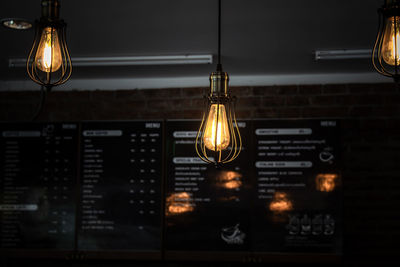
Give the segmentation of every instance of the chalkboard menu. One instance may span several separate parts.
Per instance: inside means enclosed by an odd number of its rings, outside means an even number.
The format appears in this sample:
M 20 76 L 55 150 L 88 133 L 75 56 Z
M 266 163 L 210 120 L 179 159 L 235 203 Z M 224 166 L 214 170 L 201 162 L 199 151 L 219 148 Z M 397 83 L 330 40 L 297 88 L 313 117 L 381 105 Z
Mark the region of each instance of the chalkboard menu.
M 174 251 L 201 251 L 205 252 L 238 251 L 245 251 L 253 253 L 276 253 L 287 252 L 310 253 L 341 253 L 341 194 L 339 164 L 339 133 L 338 122 L 334 120 L 264 120 L 242 121 L 238 122 L 243 142 L 243 151 L 235 161 L 219 169 L 203 163 L 197 156 L 194 148 L 198 121 L 181 121 L 167 121 L 166 130 L 166 144 L 167 162 L 165 207 L 166 233 L 166 251 L 175 256 Z M 232 258 L 224 254 L 219 254 L 226 258 Z M 182 252 L 178 257 L 186 257 Z
M 250 245 L 250 239 L 248 235 L 250 231 L 251 215 L 249 207 L 251 184 L 250 180 L 252 167 L 248 160 L 251 156 L 248 144 L 249 139 L 243 139 L 243 149 L 241 157 L 220 169 L 216 169 L 214 165 L 207 164 L 200 160 L 195 151 L 195 140 L 200 121 L 167 121 L 166 135 L 167 171 L 165 215 L 166 225 L 166 250 L 216 251 L 248 250 Z M 238 124 L 243 137 L 251 134 L 249 130 L 249 122 L 241 120 Z
M 0 124 L 0 162 L 2 167 L 0 177 L 0 240 L 2 249 L 45 249 L 70 250 L 74 249 L 75 217 L 75 198 L 78 146 L 78 125 L 74 123 L 46 123 L 12 124 Z
M 130 122 L 90 122 L 82 123 L 81 132 L 81 181 L 79 209 L 80 213 L 78 225 L 78 250 L 139 250 L 148 251 L 161 249 L 161 190 L 163 145 L 161 121 L 132 121 Z
M 254 165 L 256 172 L 256 183 L 254 187 L 254 194 L 256 198 L 253 217 L 253 249 L 257 251 L 280 252 L 302 252 L 341 253 L 342 224 L 341 219 L 342 206 L 339 158 L 339 126 L 337 120 L 253 120 L 254 154 L 255 158 Z
M 232 162 L 217 168 L 213 165 L 204 163 L 195 152 L 195 140 L 200 121 L 195 120 L 83 122 L 75 123 L 0 123 L 0 253 L 4 255 L 11 251 L 50 251 L 65 257 L 68 251 L 91 258 L 114 258 L 122 256 L 126 258 L 163 259 L 215 259 L 240 260 L 257 255 L 258 259 L 274 254 L 339 255 L 342 249 L 342 179 L 340 171 L 340 129 L 338 120 L 273 120 L 260 119 L 238 121 L 243 147 L 239 157 Z

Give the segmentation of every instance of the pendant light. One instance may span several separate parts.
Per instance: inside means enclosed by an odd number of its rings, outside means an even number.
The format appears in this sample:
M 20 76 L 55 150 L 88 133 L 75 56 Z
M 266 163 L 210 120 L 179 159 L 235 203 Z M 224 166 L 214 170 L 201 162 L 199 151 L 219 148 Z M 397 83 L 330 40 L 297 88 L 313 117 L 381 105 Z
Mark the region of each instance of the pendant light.
M 72 65 L 66 42 L 66 24 L 63 20 L 59 19 L 59 15 L 60 5 L 58 0 L 42 0 L 41 4 L 42 8 L 42 15 L 40 20 L 35 21 L 35 26 L 36 30 L 34 42 L 29 54 L 26 64 L 28 75 L 33 81 L 45 87 L 49 90 L 53 87 L 64 83 L 68 80 L 72 72 Z
M 372 60 L 374 67 L 378 73 L 388 77 L 392 77 L 396 83 L 399 81 L 400 75 L 399 71 L 400 59 L 400 4 L 398 0 L 385 0 L 384 5 L 378 10 L 379 16 L 379 24 L 377 38 L 373 49 Z
M 196 151 L 199 157 L 204 161 L 208 163 L 214 163 L 217 167 L 225 163 L 233 161 L 239 154 L 242 147 L 242 143 L 240 134 L 234 111 L 234 107 L 235 97 L 230 96 L 228 85 L 229 77 L 227 73 L 222 71 L 221 56 L 221 0 L 218 0 L 218 62 L 216 72 L 210 73 L 210 92 L 205 96 L 206 104 L 201 124 L 196 137 Z

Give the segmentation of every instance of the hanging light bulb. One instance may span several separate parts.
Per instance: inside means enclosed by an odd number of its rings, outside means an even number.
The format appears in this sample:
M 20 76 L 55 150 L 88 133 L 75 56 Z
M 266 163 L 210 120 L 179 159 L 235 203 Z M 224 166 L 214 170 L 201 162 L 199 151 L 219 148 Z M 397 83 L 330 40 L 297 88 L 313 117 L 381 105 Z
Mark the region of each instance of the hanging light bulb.
M 211 104 L 210 110 L 207 119 L 205 123 L 205 130 L 203 138 L 206 148 L 210 150 L 217 151 L 223 150 L 227 148 L 230 142 L 230 138 L 228 122 L 225 106 L 224 104 Z
M 222 71 L 221 58 L 221 0 L 219 0 L 218 35 L 218 58 L 217 71 L 210 74 L 210 91 L 206 97 L 206 105 L 201 124 L 196 137 L 196 151 L 199 157 L 204 161 L 208 163 L 213 163 L 217 166 L 221 164 L 233 161 L 240 153 L 242 145 L 240 134 L 234 111 L 234 97 L 230 96 L 228 89 L 228 85 L 229 77 L 227 73 Z
M 35 39 L 27 60 L 27 71 L 30 78 L 35 82 L 45 87 L 49 90 L 54 86 L 65 83 L 69 78 L 72 72 L 72 65 L 65 38 L 65 33 L 66 25 L 63 20 L 59 20 L 59 10 L 60 6 L 58 0 L 42 0 L 42 16 L 40 20 L 35 22 L 36 30 L 36 34 Z
M 44 72 L 54 72 L 58 70 L 61 66 L 62 62 L 61 52 L 58 35 L 56 30 L 50 27 L 46 27 L 43 31 L 41 36 L 40 41 L 37 52 L 35 58 L 35 63 L 40 70 Z
M 372 60 L 374 67 L 377 71 L 379 73 L 385 76 L 394 78 L 397 83 L 400 77 L 399 69 L 400 61 L 400 9 L 398 0 L 386 1 L 381 9 L 378 10 L 380 22 L 377 38 L 373 49 Z

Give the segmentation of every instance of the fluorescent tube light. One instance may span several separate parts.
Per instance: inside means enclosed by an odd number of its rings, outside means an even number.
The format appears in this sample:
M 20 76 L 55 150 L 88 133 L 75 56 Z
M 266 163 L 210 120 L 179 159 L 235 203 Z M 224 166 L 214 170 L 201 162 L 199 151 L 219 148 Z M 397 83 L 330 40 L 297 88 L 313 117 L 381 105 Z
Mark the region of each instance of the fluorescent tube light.
M 343 49 L 339 50 L 319 50 L 315 51 L 315 59 L 316 61 L 323 60 L 331 60 L 352 59 L 359 59 L 370 58 L 372 53 L 372 49 Z
M 149 65 L 174 65 L 197 64 L 212 64 L 213 60 L 213 56 L 210 54 L 205 54 L 201 55 L 180 55 L 158 56 L 134 56 L 112 57 L 75 57 L 71 58 L 72 63 L 75 68 L 80 66 L 84 67 L 101 66 L 126 66 Z M 26 58 L 15 58 L 13 59 L 9 59 L 9 67 L 24 67 L 26 64 Z

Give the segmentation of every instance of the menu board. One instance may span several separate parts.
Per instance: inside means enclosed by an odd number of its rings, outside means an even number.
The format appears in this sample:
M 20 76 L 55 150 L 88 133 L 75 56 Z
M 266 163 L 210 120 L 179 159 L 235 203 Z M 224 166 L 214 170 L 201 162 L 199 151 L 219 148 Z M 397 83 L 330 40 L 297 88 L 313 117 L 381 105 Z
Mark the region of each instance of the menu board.
M 341 182 L 339 160 L 339 126 L 336 120 L 253 120 L 238 122 L 243 142 L 243 150 L 236 160 L 218 170 L 211 164 L 206 164 L 197 157 L 195 150 L 195 140 L 199 121 L 178 121 L 167 121 L 166 130 L 166 144 L 167 162 L 165 206 L 166 234 L 166 251 L 201 251 L 206 252 L 229 251 L 245 251 L 249 253 L 341 253 Z
M 78 250 L 133 250 L 152 251 L 161 249 L 161 190 L 163 151 L 163 141 L 162 137 L 163 125 L 162 121 L 132 121 L 128 122 L 88 122 L 82 123 L 81 132 L 81 172 L 78 232 Z
M 23 123 L 18 124 L 2 123 L 0 127 L 0 161 L 1 165 L 0 184 L 0 248 L 5 249 L 46 249 L 69 250 L 74 249 L 75 227 L 75 192 L 76 184 L 78 144 L 78 125 L 74 123 Z
M 342 179 L 340 171 L 340 126 L 338 120 L 274 120 L 261 119 L 237 121 L 243 145 L 240 155 L 232 162 L 218 167 L 204 162 L 196 155 L 195 141 L 200 122 L 196 120 L 140 121 L 121 121 L 66 123 L 0 123 L 0 251 L 39 249 L 57 251 L 73 250 L 89 257 L 114 257 L 120 252 L 130 255 L 143 255 L 143 260 L 165 251 L 165 259 L 195 259 L 191 255 L 211 255 L 230 260 L 274 253 L 316 253 L 335 255 L 342 253 Z
M 255 140 L 254 151 L 255 158 L 254 165 L 256 172 L 256 184 L 254 188 L 255 201 L 253 217 L 253 251 L 284 252 L 341 253 L 342 225 L 341 219 L 342 203 L 341 190 L 339 128 L 338 121 L 334 120 L 254 120 L 253 132 L 252 136 Z
M 166 144 L 167 162 L 165 208 L 166 237 L 166 250 L 217 251 L 244 251 L 250 249 L 251 239 L 249 234 L 251 230 L 251 209 L 249 209 L 251 184 L 251 176 L 252 165 L 248 162 L 251 156 L 249 148 L 249 139 L 243 138 L 243 149 L 239 157 L 231 163 L 224 165 L 220 168 L 216 168 L 214 164 L 207 164 L 198 157 L 195 150 L 195 140 L 200 121 L 172 121 L 167 121 L 166 134 Z M 239 121 L 238 124 L 242 137 L 251 135 L 248 121 Z

